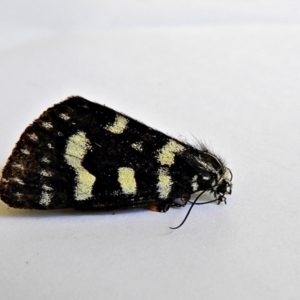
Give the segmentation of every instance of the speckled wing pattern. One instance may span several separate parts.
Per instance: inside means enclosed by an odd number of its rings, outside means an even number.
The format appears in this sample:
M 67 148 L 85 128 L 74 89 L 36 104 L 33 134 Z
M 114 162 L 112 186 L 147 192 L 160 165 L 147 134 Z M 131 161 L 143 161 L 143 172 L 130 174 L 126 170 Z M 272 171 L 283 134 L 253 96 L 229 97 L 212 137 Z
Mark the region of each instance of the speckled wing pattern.
M 107 210 L 164 205 L 168 206 L 172 204 L 175 198 L 179 198 L 197 191 L 208 189 L 217 185 L 218 180 L 224 175 L 225 168 L 222 162 L 210 154 L 207 149 L 201 150 L 172 138 L 106 106 L 98 104 L 76 96 L 67 99 L 55 105 L 47 110 L 24 131 L 12 152 L 3 170 L 0 185 L 0 191 L 1 199 L 11 207 L 35 209 L 55 209 L 72 207 L 81 210 L 97 209 L 102 210 Z

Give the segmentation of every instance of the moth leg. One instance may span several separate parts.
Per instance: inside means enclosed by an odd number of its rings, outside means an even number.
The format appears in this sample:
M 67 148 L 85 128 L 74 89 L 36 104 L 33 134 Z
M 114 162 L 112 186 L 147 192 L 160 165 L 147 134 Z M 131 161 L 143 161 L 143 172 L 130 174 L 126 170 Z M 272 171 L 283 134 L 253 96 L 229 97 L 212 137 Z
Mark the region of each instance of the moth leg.
M 190 199 L 191 198 L 190 194 L 184 193 L 181 197 L 181 203 L 179 203 L 173 202 L 172 205 L 174 207 L 184 207 Z
M 148 209 L 155 212 L 163 212 L 163 213 L 168 211 L 170 207 L 170 204 L 168 203 L 162 203 L 164 204 L 151 205 L 147 206 Z
M 225 202 L 223 203 L 227 204 L 226 199 L 226 198 L 227 197 L 221 196 L 217 199 L 217 202 L 218 206 L 221 202 Z

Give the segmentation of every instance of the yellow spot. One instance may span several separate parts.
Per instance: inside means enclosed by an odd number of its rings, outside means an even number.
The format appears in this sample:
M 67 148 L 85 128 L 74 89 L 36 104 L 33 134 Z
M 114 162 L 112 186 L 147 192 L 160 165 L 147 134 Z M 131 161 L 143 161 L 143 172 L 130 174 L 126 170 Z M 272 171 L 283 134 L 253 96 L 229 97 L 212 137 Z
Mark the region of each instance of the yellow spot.
M 68 164 L 74 168 L 76 175 L 75 199 L 79 201 L 82 200 L 86 200 L 92 196 L 92 190 L 95 180 L 96 180 L 95 176 L 90 173 L 82 166 L 82 162 L 86 154 L 91 147 L 90 142 L 85 135 L 85 132 L 80 131 L 70 137 L 67 143 L 65 155 L 64 156 Z
M 36 134 L 34 133 L 30 134 L 28 134 L 28 136 L 31 140 L 36 141 L 38 140 L 38 138 Z
M 159 161 L 161 165 L 166 165 L 170 166 L 175 163 L 174 162 L 175 154 L 181 152 L 185 149 L 182 145 L 173 140 L 169 140 L 169 141 L 159 152 L 158 157 L 158 161 Z
M 130 146 L 133 146 L 131 147 L 138 151 L 142 152 L 143 151 L 142 144 L 138 142 L 139 143 L 134 143 Z
M 42 176 L 47 177 L 51 177 L 52 175 L 52 173 L 46 170 L 41 170 L 40 173 Z
M 60 118 L 66 121 L 70 119 L 71 118 L 67 115 L 63 113 L 62 113 L 58 116 L 60 116 Z
M 171 177 L 168 172 L 169 171 L 164 168 L 160 168 L 158 171 L 158 181 L 157 186 L 158 188 L 159 198 L 164 199 L 166 199 L 171 191 L 172 185 L 172 181 Z
M 48 130 L 53 128 L 53 127 L 52 123 L 48 122 L 43 122 L 42 125 L 44 128 L 48 129 Z
M 118 180 L 121 186 L 123 194 L 136 194 L 136 187 L 137 189 L 136 183 L 135 176 L 134 178 L 135 173 L 133 169 L 131 168 L 126 167 L 122 167 L 118 169 Z
M 121 115 L 116 115 L 116 117 L 114 123 L 111 125 L 106 126 L 105 129 L 115 134 L 122 134 L 125 129 L 127 125 L 128 121 L 128 119 Z

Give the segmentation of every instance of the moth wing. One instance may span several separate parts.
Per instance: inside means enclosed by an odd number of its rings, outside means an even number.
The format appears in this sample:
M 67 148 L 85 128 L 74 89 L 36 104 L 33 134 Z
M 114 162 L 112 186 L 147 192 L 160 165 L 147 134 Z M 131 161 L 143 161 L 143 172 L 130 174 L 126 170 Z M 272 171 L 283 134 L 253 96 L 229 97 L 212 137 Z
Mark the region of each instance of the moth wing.
M 25 129 L 15 146 L 2 172 L 2 176 L 0 184 L 0 189 L 1 199 L 10 206 L 18 208 L 43 209 L 66 208 L 72 206 L 72 194 L 73 186 L 69 184 L 75 179 L 65 162 L 64 156 L 66 140 L 71 133 L 75 130 L 76 123 L 84 123 L 85 115 L 79 116 L 77 111 L 85 102 L 70 98 L 48 109 L 44 113 Z
M 169 199 L 160 199 L 157 190 L 157 171 L 159 167 L 158 161 L 153 157 L 149 157 L 149 153 L 154 155 L 167 141 L 169 137 L 139 122 L 119 113 L 105 106 L 91 102 L 80 97 L 72 97 L 55 105 L 47 110 L 29 126 L 24 131 L 12 152 L 3 170 L 0 185 L 0 198 L 10 206 L 18 208 L 51 209 L 73 207 L 79 209 L 101 209 L 106 210 L 118 208 L 126 208 L 151 204 L 158 204 Z M 138 194 L 136 190 L 137 181 L 138 181 Z

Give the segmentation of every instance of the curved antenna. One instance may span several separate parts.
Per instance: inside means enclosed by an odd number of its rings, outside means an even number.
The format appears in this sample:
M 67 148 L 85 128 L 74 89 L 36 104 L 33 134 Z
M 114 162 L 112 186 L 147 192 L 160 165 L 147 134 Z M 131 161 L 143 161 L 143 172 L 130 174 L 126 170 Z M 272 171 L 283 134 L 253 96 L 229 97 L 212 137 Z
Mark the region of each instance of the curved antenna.
M 190 213 L 195 204 L 200 205 L 206 204 L 209 203 L 218 201 L 218 199 L 216 199 L 209 201 L 201 203 L 196 203 L 196 202 L 202 194 L 203 194 L 208 190 L 204 190 L 206 191 L 201 192 L 195 199 L 192 203 L 192 204 L 189 209 L 185 217 L 181 223 L 176 227 L 168 227 L 171 229 L 177 229 L 179 228 L 184 224 Z
M 228 170 L 231 176 L 230 181 L 232 181 L 233 177 L 233 175 L 230 169 L 226 167 L 226 170 Z

